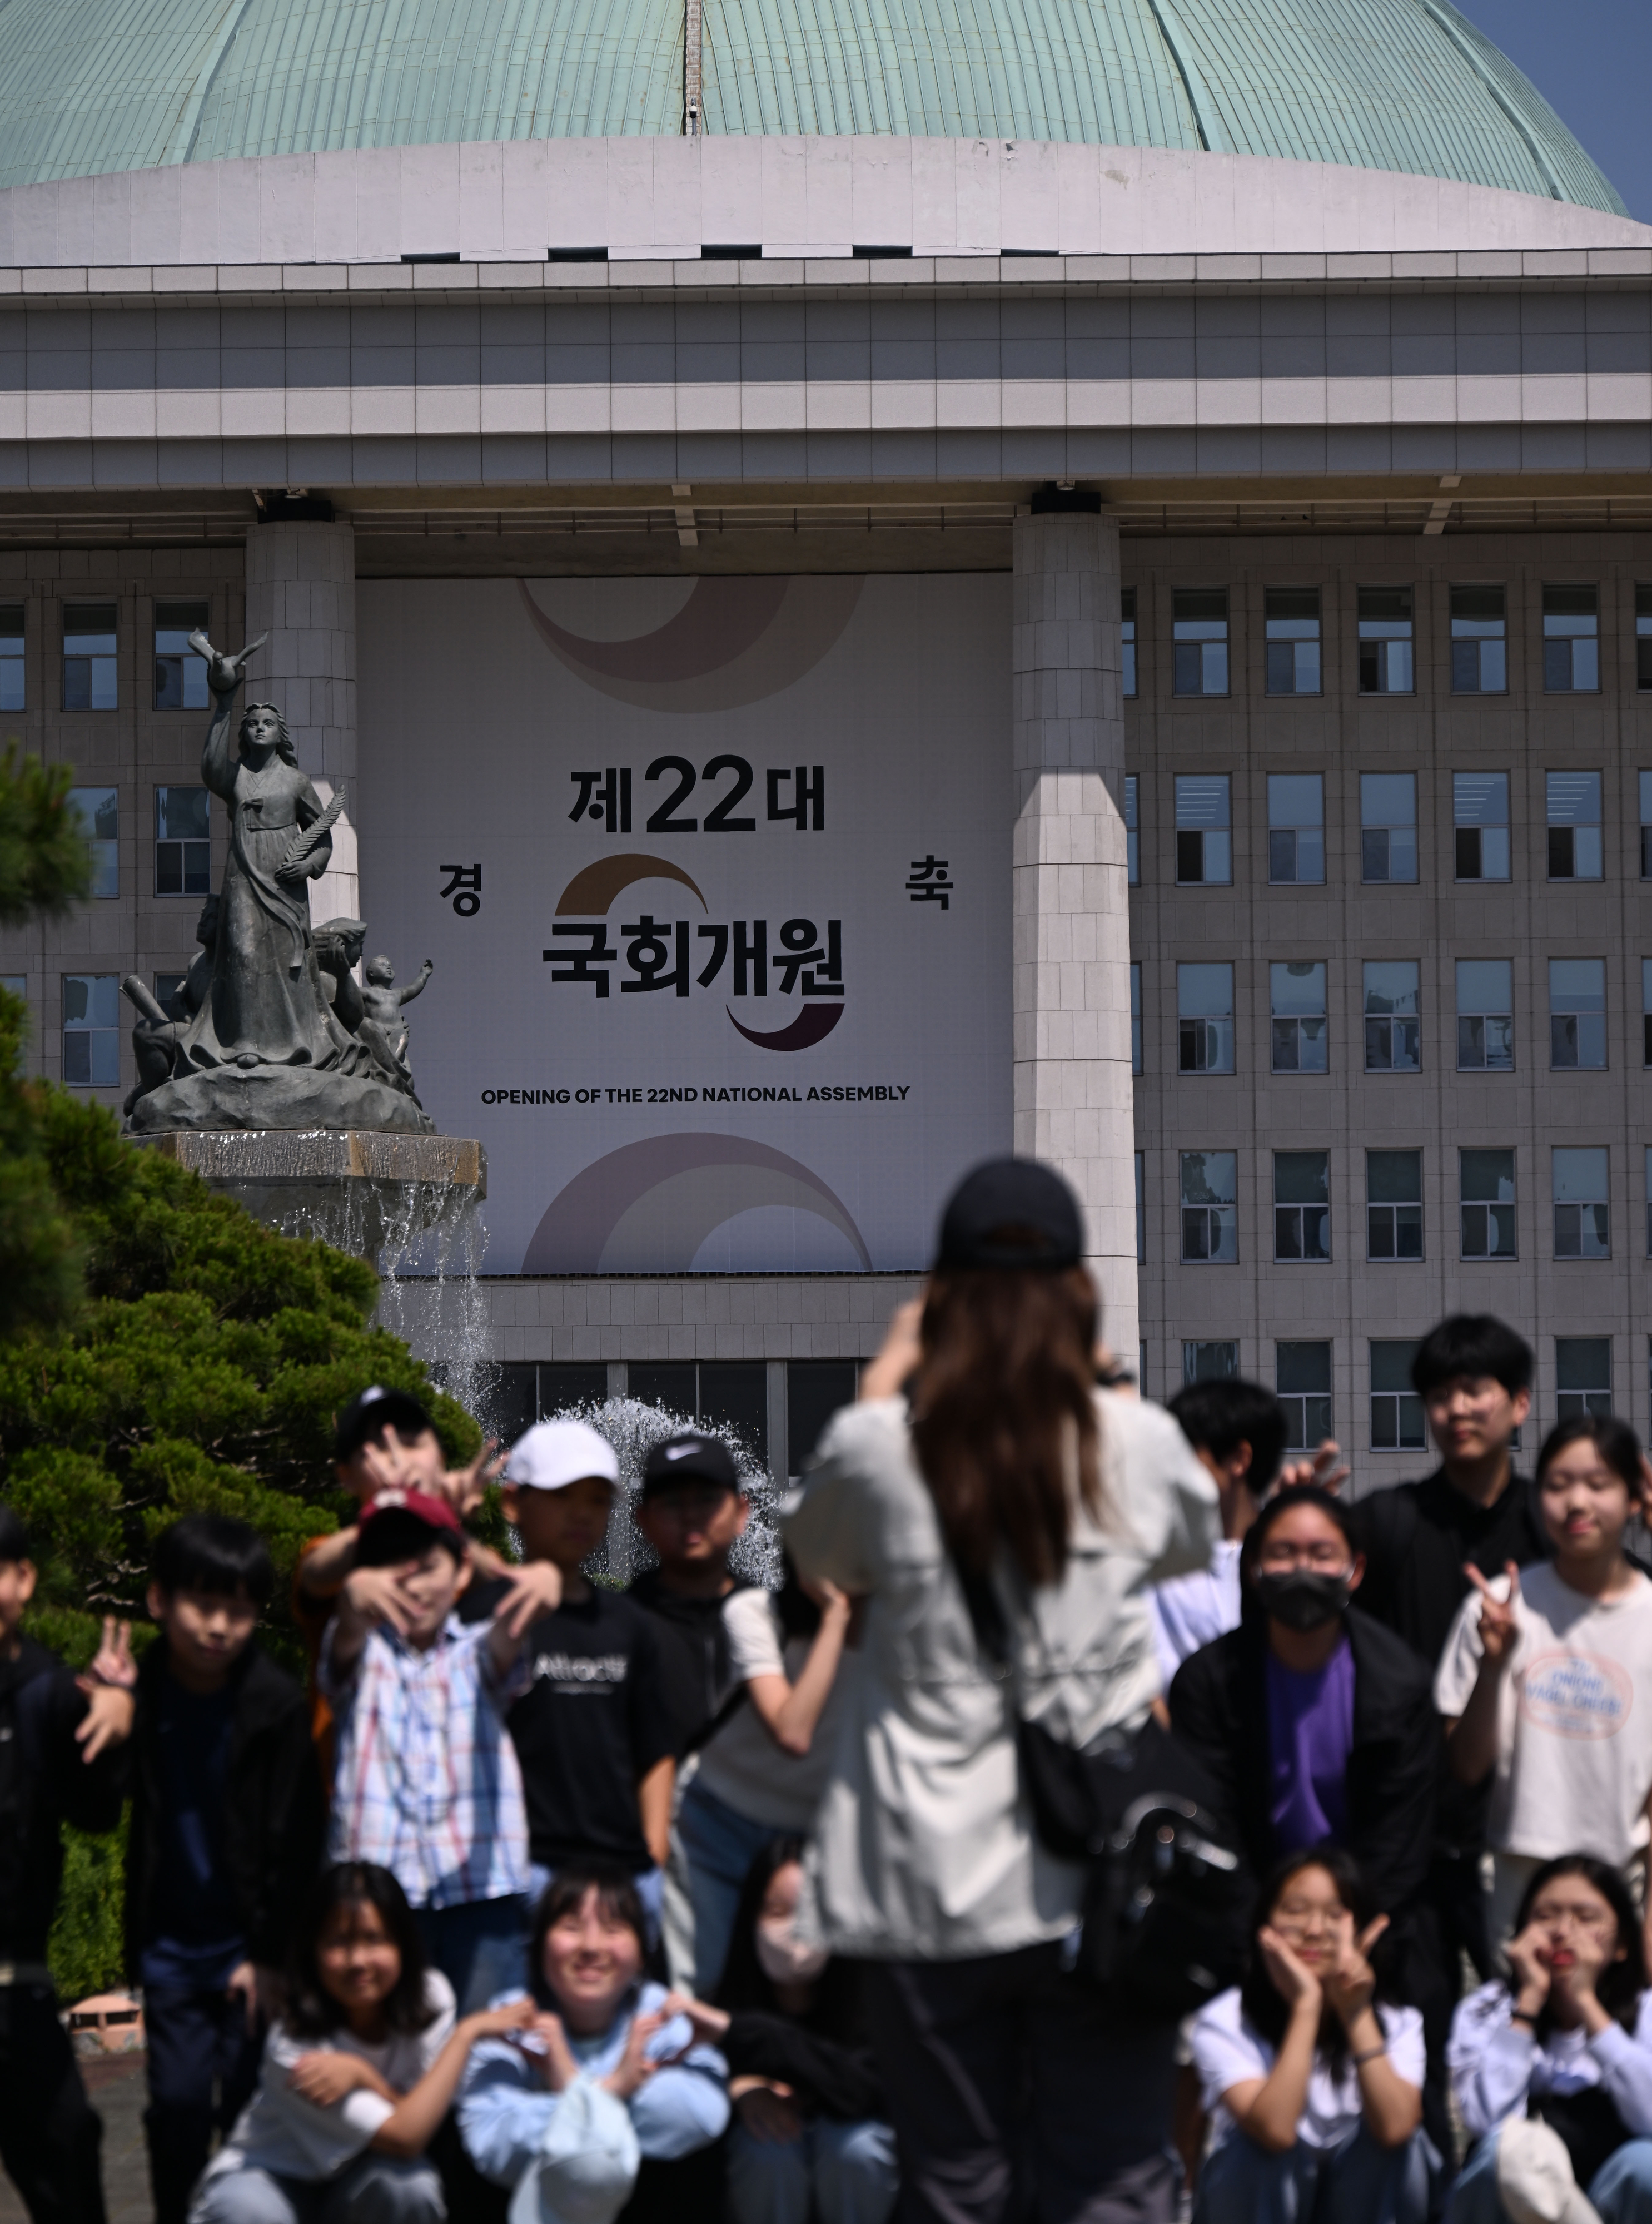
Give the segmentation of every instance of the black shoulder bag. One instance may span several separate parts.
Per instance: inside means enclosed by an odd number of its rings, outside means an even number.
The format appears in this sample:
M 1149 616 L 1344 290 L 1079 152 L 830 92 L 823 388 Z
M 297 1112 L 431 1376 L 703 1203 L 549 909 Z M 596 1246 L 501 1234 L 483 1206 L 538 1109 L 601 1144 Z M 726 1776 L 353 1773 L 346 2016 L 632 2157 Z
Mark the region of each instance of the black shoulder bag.
M 1016 1709 L 1018 1762 L 1037 1836 L 1051 1854 L 1083 1866 L 1086 1874 L 1075 1969 L 1088 1982 L 1116 1993 L 1136 2010 L 1170 2019 L 1189 2014 L 1237 1981 L 1242 1966 L 1245 1911 L 1239 1860 L 1215 1819 L 1214 1794 L 1201 1764 L 1153 1716 L 1136 1734 L 1108 1730 L 1082 1750 L 1069 1747 Z M 980 1651 L 1000 1670 L 1010 1667 L 1009 1636 L 1000 1603 L 991 1581 L 958 1571 Z

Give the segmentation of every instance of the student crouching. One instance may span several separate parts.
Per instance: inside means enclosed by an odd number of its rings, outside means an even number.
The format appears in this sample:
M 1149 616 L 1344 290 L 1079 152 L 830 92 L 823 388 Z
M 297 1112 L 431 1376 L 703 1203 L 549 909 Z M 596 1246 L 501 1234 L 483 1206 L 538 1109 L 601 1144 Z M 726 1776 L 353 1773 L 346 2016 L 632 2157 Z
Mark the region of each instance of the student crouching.
M 1619 1871 L 1589 1856 L 1572 1854 L 1542 1865 L 1527 1885 L 1506 1951 L 1510 1977 L 1482 1987 L 1457 2008 L 1449 2050 L 1453 2088 L 1466 2129 L 1479 2142 L 1453 2193 L 1448 2224 L 1521 2224 L 1535 2215 L 1568 2224 L 1643 2224 L 1652 2216 L 1652 2008 L 1640 1921 Z
M 717 2214 L 719 2142 L 729 2119 L 722 2057 L 701 2043 L 662 1986 L 643 1981 L 646 1919 L 634 1882 L 622 1870 L 568 1864 L 545 1893 L 537 1911 L 529 1953 L 532 2019 L 521 2033 L 478 2046 L 459 2095 L 459 2127 L 465 2150 L 484 2178 L 516 2192 L 511 2213 L 554 2224 L 608 2224 L 624 2210 L 628 2224 L 692 2224 Z
M 462 2072 L 476 2042 L 526 2024 L 532 2008 L 525 2000 L 455 2022 L 453 1989 L 440 1971 L 429 1969 L 407 1896 L 384 1867 L 349 1861 L 327 1869 L 315 1887 L 294 1936 L 286 2006 L 266 2044 L 259 2088 L 205 2176 L 191 2211 L 190 2224 L 439 2224 L 446 2214 L 440 2182 L 425 2151 L 450 2107 Z
M 1420 2127 L 1425 2052 L 1420 2012 L 1386 2002 L 1371 1955 L 1388 1924 L 1374 1909 L 1356 1863 L 1341 1849 L 1327 1845 L 1285 1858 L 1264 1884 L 1252 1924 L 1249 1972 L 1243 1985 L 1213 2000 L 1193 2025 L 1192 2048 L 1216 2143 L 1201 2176 L 1195 2224 L 1421 2224 L 1428 2211 L 1433 2151 Z

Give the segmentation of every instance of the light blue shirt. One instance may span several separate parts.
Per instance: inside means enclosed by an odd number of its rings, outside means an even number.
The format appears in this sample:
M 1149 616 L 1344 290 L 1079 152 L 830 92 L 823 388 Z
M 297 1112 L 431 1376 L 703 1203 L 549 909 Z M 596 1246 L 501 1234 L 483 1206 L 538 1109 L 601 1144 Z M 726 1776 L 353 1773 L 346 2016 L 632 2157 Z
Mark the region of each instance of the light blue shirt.
M 539 2059 L 507 2038 L 489 2038 L 474 2047 L 460 2088 L 457 2107 L 462 2141 L 480 2173 L 498 2185 L 512 2188 L 539 2155 L 563 2096 L 545 2089 Z M 626 2103 L 642 2156 L 666 2161 L 691 2153 L 717 2139 L 728 2124 L 728 2067 L 721 2053 L 703 2044 L 690 2044 L 693 2026 L 679 2015 L 667 2023 L 647 2044 L 650 2058 L 669 2061 Z M 566 2035 L 582 2077 L 597 2082 L 619 2066 L 634 2015 L 656 2012 L 668 1996 L 662 1986 L 645 1982 L 604 2034 L 593 2038 Z M 490 2005 L 498 2006 L 520 1995 L 507 1993 Z

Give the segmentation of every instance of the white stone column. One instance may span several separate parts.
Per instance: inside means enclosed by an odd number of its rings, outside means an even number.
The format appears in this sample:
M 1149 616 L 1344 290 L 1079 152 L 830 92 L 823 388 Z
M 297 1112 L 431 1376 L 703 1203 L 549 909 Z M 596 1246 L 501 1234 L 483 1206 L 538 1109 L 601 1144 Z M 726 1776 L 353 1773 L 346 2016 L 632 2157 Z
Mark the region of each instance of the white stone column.
M 1013 767 L 1017 813 L 1013 851 L 1013 1028 L 1015 1150 L 1053 1162 L 1074 1185 L 1084 1205 L 1091 1248 L 1089 1262 L 1103 1296 L 1106 1340 L 1133 1372 L 1138 1345 L 1126 834 L 1123 817 L 1124 737 L 1119 616 L 1119 549 L 1116 523 L 1096 515 L 1062 513 L 1018 517 L 1013 528 Z
M 246 584 L 247 638 L 268 632 L 270 638 L 251 662 L 247 683 L 250 698 L 273 700 L 284 714 L 300 764 L 326 802 L 341 780 L 350 784 L 345 809 L 333 827 L 331 869 L 309 885 L 312 920 L 361 914 L 354 812 L 356 806 L 356 619 L 354 530 L 348 523 L 281 522 L 257 524 L 248 534 Z

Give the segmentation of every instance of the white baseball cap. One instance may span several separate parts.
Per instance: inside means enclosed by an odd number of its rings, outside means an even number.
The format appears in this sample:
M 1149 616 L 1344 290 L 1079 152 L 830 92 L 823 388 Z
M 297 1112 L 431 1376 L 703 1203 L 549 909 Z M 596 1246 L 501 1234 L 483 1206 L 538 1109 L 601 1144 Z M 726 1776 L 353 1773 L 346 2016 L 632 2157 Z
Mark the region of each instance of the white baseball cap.
M 590 1425 L 577 1419 L 545 1420 L 530 1429 L 511 1449 L 502 1479 L 519 1487 L 551 1490 L 562 1488 L 582 1478 L 596 1476 L 616 1485 L 620 1479 L 617 1459 L 610 1444 Z

